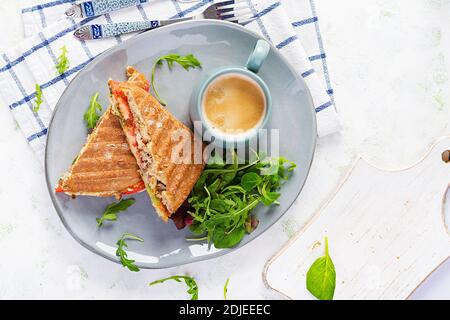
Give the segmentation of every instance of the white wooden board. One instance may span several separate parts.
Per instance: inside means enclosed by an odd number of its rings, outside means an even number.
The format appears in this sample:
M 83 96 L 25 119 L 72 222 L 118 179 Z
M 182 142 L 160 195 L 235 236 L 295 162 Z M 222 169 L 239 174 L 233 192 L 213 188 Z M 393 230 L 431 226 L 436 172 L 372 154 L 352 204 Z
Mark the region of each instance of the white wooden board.
M 337 277 L 335 299 L 406 299 L 426 277 L 450 256 L 450 234 L 444 218 L 445 197 L 450 181 L 450 163 L 445 163 L 442 159 L 442 153 L 446 150 L 450 150 L 450 136 L 441 139 L 432 146 L 425 158 L 414 166 L 400 171 L 386 171 L 372 166 L 360 158 L 331 199 L 319 210 L 308 224 L 297 234 L 273 257 L 267 263 L 263 274 L 266 285 L 292 299 L 308 299 L 313 297 L 306 289 L 306 274 L 313 261 L 324 254 L 324 237 L 328 236 L 330 253 L 336 267 Z

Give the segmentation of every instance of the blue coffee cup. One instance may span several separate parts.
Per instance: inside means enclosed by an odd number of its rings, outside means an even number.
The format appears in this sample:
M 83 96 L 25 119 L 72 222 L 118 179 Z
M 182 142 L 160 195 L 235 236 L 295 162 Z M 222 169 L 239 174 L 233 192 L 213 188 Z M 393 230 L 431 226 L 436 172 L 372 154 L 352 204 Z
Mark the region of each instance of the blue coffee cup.
M 264 81 L 258 74 L 260 69 L 267 57 L 271 49 L 271 45 L 266 40 L 259 40 L 249 58 L 245 67 L 237 66 L 228 66 L 219 68 L 212 71 L 202 80 L 194 94 L 190 110 L 190 116 L 197 134 L 201 136 L 208 142 L 212 142 L 217 146 L 221 147 L 228 146 L 239 146 L 257 137 L 259 130 L 265 127 L 270 116 L 272 105 L 272 99 L 269 88 Z M 213 127 L 206 118 L 204 107 L 204 102 L 205 94 L 209 86 L 218 78 L 227 75 L 235 75 L 246 78 L 258 86 L 264 95 L 265 101 L 265 112 L 260 122 L 256 126 L 249 130 L 236 134 L 226 133 Z

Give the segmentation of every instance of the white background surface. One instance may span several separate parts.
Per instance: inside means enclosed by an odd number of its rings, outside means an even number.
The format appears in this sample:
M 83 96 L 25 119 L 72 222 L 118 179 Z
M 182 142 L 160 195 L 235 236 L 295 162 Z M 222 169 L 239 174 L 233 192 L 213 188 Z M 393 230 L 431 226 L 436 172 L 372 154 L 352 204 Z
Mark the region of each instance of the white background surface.
M 150 281 L 171 275 L 188 273 L 197 279 L 200 289 L 200 299 L 222 299 L 224 281 L 230 276 L 229 299 L 262 299 L 279 297 L 264 286 L 261 274 L 265 261 L 279 249 L 308 219 L 333 190 L 359 152 L 368 161 L 385 168 L 402 168 L 418 161 L 435 138 L 450 134 L 450 89 L 449 85 L 450 33 L 450 0 L 385 0 L 347 1 L 316 0 L 336 99 L 343 125 L 342 135 L 336 135 L 319 140 L 316 157 L 309 179 L 301 196 L 284 218 L 261 237 L 238 251 L 217 259 L 166 270 L 143 270 L 139 273 L 131 273 L 119 266 L 94 255 L 76 243 L 65 230 L 52 206 L 46 189 L 44 173 L 6 107 L 0 101 L 0 178 L 0 201 L 2 209 L 0 215 L 0 299 L 23 298 L 89 299 L 93 298 L 142 299 L 182 299 L 187 298 L 183 284 L 169 283 L 155 287 L 147 287 Z M 18 44 L 22 38 L 22 28 L 17 1 L 0 0 L 0 26 L 3 31 L 0 41 L 0 49 Z M 446 262 L 414 293 L 413 298 L 450 298 L 450 261 Z

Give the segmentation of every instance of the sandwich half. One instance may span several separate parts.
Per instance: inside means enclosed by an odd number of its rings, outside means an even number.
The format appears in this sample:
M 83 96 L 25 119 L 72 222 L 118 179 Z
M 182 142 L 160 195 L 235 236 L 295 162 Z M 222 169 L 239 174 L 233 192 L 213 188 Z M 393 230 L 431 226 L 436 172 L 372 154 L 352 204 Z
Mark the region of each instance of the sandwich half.
M 145 187 L 138 171 L 138 167 L 135 159 L 131 152 L 119 121 L 112 111 L 112 107 L 109 107 L 96 126 L 85 145 L 71 167 L 65 175 L 61 178 L 55 192 L 63 192 L 71 196 L 86 196 L 107 197 L 114 196 L 118 198 L 124 195 L 143 191 Z
M 96 127 L 88 137 L 87 142 L 66 174 L 61 178 L 55 191 L 59 193 L 65 193 L 71 196 L 76 196 L 81 195 L 86 196 L 107 197 L 114 196 L 119 198 L 123 195 L 133 194 L 145 190 L 145 186 L 141 178 L 135 158 L 131 152 L 126 138 L 124 132 L 118 119 L 114 114 L 110 106 L 99 120 Z M 149 91 L 149 83 L 145 77 L 135 69 L 130 67 L 127 71 L 128 78 L 128 82 L 145 90 Z
M 202 159 L 195 164 L 194 149 L 194 136 L 191 130 L 178 120 L 153 97 L 145 90 L 133 84 L 110 80 L 109 84 L 114 112 L 118 115 L 132 152 L 136 158 L 145 187 L 158 214 L 165 222 L 179 209 L 186 200 L 204 169 L 204 165 Z M 183 151 L 185 161 L 181 162 L 173 156 L 180 152 L 180 147 L 186 143 L 193 147 Z

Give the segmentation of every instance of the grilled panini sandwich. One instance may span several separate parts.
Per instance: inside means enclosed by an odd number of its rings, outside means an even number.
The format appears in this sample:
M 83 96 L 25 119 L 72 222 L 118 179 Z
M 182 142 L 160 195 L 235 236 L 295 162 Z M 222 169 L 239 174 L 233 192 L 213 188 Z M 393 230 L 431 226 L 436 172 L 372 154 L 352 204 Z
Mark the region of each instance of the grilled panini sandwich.
M 119 197 L 122 195 L 134 193 L 143 190 L 144 186 L 138 171 L 136 161 L 131 152 L 120 124 L 117 118 L 113 113 L 110 106 L 100 120 L 97 126 L 89 137 L 87 142 L 68 172 L 60 181 L 56 191 L 65 193 L 72 196 L 81 195 L 89 196 L 106 197 L 114 196 Z
M 82 195 L 89 196 L 105 197 L 114 196 L 119 197 L 123 195 L 136 193 L 145 190 L 145 186 L 141 178 L 135 158 L 131 152 L 124 133 L 118 118 L 114 115 L 111 107 L 109 107 L 98 123 L 96 127 L 88 138 L 87 142 L 69 170 L 60 180 L 55 192 L 63 192 L 72 196 Z M 149 90 L 149 83 L 144 76 L 131 67 L 127 70 L 129 82 L 146 90 Z
M 189 149 L 188 161 L 180 162 L 174 161 L 173 154 L 178 152 L 183 139 L 187 139 L 191 146 L 195 145 L 192 131 L 179 121 L 145 90 L 133 84 L 110 80 L 109 84 L 111 93 L 112 105 L 121 122 L 132 152 L 136 158 L 142 178 L 154 206 L 159 216 L 165 221 L 175 213 L 186 200 L 205 167 L 201 160 L 199 164 L 195 164 L 193 150 Z M 173 137 L 181 137 L 179 139 Z

